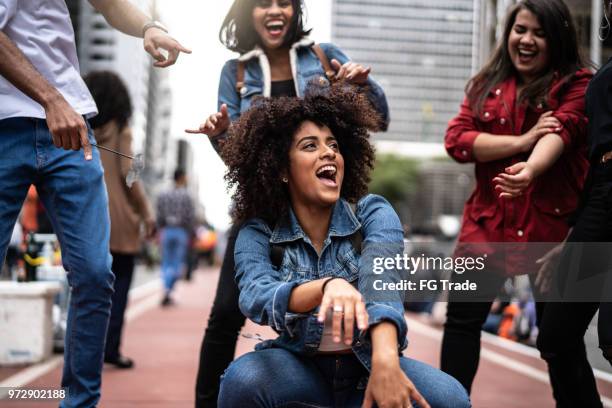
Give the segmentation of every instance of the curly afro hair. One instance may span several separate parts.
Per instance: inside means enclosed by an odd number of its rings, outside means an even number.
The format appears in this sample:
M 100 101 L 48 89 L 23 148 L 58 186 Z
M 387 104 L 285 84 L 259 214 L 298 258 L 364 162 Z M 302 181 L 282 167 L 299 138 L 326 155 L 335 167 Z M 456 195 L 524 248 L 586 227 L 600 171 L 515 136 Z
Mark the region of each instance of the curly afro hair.
M 280 218 L 287 215 L 290 204 L 289 194 L 285 184 L 281 180 L 281 175 L 289 171 L 289 152 L 294 135 L 304 121 L 311 121 L 319 126 L 327 126 L 338 141 L 340 152 L 345 160 L 345 172 L 340 195 L 346 200 L 354 203 L 366 193 L 375 159 L 374 149 L 369 140 L 369 131 L 379 131 L 382 122 L 380 116 L 374 109 L 362 90 L 342 82 L 329 86 L 323 86 L 312 83 L 309 87 L 307 95 L 303 98 L 282 97 L 276 98 L 257 98 L 250 109 L 242 115 L 240 119 L 231 126 L 228 139 L 223 147 L 222 156 L 228 167 L 225 177 L 229 188 L 235 187 L 233 216 L 236 221 L 241 222 L 251 218 L 260 218 L 272 225 Z

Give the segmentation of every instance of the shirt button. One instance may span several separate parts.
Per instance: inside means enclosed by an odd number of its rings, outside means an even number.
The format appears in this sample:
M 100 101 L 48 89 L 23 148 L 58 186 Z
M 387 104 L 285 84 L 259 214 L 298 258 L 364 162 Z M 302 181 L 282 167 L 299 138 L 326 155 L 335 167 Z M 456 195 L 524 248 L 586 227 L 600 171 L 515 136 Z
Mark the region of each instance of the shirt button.
M 495 94 L 499 96 L 501 93 L 501 89 L 497 89 L 495 92 Z
M 517 235 L 520 237 L 522 237 L 524 234 L 523 230 L 518 230 Z
M 537 109 L 542 109 L 543 108 L 543 104 L 541 103 L 540 102 L 537 106 Z
M 506 123 L 506 119 L 505 118 L 501 118 L 500 120 L 500 124 L 503 125 Z
M 240 93 L 241 95 L 245 95 L 248 91 L 247 87 L 245 86 L 240 89 Z
M 468 154 L 469 153 L 465 150 L 462 150 L 461 153 L 463 156 L 467 156 Z
M 490 114 L 489 112 L 485 112 L 484 115 L 485 118 L 487 118 L 491 115 Z
M 320 76 L 319 79 L 319 84 L 321 85 L 325 85 L 327 83 L 327 79 L 323 76 Z
M 554 211 L 556 214 L 560 214 L 560 209 L 559 208 L 555 208 Z

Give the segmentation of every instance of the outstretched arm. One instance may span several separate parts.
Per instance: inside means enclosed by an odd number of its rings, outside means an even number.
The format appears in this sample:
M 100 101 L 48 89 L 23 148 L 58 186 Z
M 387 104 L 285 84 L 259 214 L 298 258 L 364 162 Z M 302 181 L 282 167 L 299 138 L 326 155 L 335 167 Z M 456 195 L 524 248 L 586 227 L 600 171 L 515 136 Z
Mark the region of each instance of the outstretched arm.
M 144 38 L 144 48 L 153 58 L 157 60 L 154 65 L 158 67 L 166 67 L 175 63 L 180 53 L 180 52 L 191 53 L 191 51 L 183 46 L 177 41 L 160 28 L 154 27 L 149 28 L 143 33 L 144 26 L 152 19 L 127 0 L 89 0 L 90 4 L 103 15 L 107 22 L 116 29 L 128 35 L 140 38 Z M 169 52 L 166 58 L 159 50 L 161 48 Z

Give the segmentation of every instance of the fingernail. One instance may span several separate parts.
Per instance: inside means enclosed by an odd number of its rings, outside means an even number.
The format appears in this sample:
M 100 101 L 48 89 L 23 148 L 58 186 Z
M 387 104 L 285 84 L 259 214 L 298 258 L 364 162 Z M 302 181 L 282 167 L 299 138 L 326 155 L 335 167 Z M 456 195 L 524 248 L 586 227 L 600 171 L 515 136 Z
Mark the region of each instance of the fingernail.
M 350 340 L 346 340 L 345 343 L 347 345 L 351 345 L 352 343 L 352 341 Z
M 91 154 L 87 154 L 85 158 L 86 158 L 87 161 L 92 160 L 92 156 Z
M 340 337 L 336 337 L 338 336 L 334 337 L 334 342 L 339 343 L 341 341 Z

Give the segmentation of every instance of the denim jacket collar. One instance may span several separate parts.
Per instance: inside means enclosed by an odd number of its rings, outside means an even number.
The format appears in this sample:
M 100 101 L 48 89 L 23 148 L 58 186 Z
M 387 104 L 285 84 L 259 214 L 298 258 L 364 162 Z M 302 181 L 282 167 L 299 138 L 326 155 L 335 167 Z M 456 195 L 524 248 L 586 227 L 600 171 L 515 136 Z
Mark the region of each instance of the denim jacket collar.
M 349 203 L 345 199 L 341 199 L 334 205 L 329 230 L 328 237 L 343 237 L 352 235 L 361 228 L 361 224 L 357 219 Z M 285 243 L 302 239 L 306 239 L 306 235 L 302 229 L 292 208 L 290 208 L 287 221 L 277 223 L 270 238 L 270 243 Z
M 264 86 L 262 95 L 265 97 L 271 97 L 271 71 L 269 61 L 263 49 L 257 44 L 254 49 L 240 56 L 238 60 L 242 62 L 246 62 L 252 59 L 257 58 L 259 62 L 263 76 L 263 82 Z M 308 48 L 315 44 L 314 40 L 307 37 L 305 37 L 294 43 L 289 50 L 292 75 L 297 95 L 302 97 L 297 78 L 297 50 L 300 48 Z

